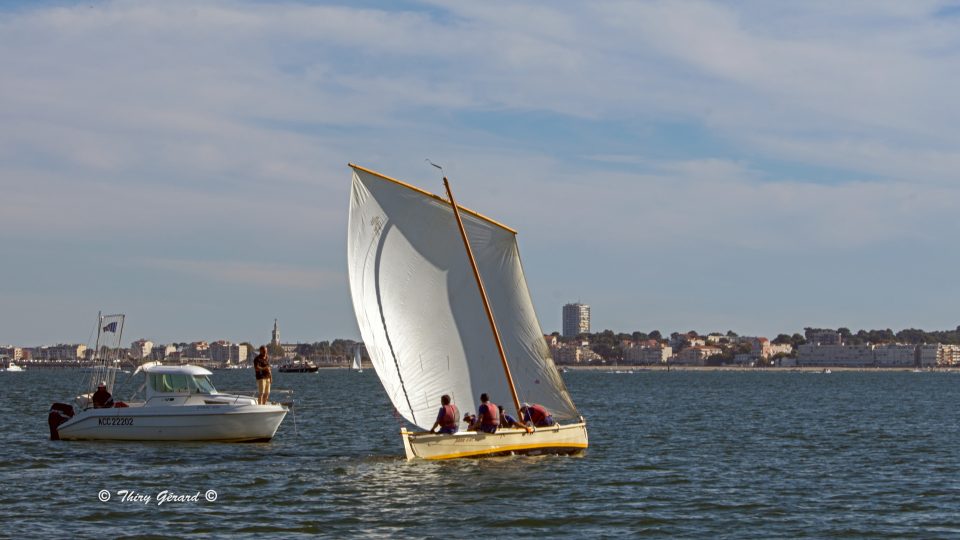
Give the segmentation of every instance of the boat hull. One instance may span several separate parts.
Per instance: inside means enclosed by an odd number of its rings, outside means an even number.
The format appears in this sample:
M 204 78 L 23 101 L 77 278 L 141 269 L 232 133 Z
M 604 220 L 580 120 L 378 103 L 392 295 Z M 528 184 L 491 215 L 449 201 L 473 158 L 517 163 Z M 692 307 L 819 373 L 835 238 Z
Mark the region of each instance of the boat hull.
M 184 441 L 258 442 L 272 439 L 288 410 L 279 405 L 241 405 L 234 406 L 133 407 L 83 410 L 56 429 L 60 439 L 66 440 Z
M 583 452 L 588 446 L 588 438 L 585 422 L 540 428 L 530 433 L 522 429 L 502 429 L 493 434 L 478 432 L 461 432 L 451 435 L 426 432 L 410 432 L 405 429 L 401 430 L 407 459 L 421 458 L 431 460 L 440 460 L 473 457 L 486 457 L 519 454 L 527 455 L 546 454 L 575 454 Z

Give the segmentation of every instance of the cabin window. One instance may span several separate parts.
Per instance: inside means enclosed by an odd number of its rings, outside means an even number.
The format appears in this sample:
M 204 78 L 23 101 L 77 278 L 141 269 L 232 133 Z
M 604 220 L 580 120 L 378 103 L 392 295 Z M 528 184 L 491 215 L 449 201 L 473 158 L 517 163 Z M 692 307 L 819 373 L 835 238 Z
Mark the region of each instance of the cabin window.
M 151 385 L 155 391 L 163 393 L 186 393 L 190 390 L 191 384 L 191 377 L 184 374 L 167 374 L 155 373 L 150 375 L 151 379 Z
M 194 386 L 198 393 L 211 394 L 217 393 L 217 390 L 207 376 L 203 375 L 195 375 L 193 378 Z

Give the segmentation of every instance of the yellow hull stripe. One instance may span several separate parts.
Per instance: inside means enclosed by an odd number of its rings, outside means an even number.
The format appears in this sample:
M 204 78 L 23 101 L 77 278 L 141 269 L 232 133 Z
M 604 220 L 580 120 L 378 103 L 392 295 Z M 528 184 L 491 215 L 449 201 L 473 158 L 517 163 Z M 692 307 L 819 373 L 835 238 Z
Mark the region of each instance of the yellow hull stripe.
M 347 163 L 350 167 L 367 173 L 407 188 L 448 205 L 451 205 L 450 201 L 442 197 L 419 188 L 397 179 L 389 177 L 372 170 L 352 163 Z M 517 231 L 499 222 L 477 212 L 459 205 L 459 209 L 467 213 L 501 228 L 513 234 L 517 234 Z
M 497 453 L 520 450 L 562 448 L 585 449 L 589 446 L 583 443 L 537 443 L 533 444 L 509 445 L 482 450 L 471 451 L 425 457 L 422 459 L 436 460 L 451 459 L 463 457 L 469 457 Z

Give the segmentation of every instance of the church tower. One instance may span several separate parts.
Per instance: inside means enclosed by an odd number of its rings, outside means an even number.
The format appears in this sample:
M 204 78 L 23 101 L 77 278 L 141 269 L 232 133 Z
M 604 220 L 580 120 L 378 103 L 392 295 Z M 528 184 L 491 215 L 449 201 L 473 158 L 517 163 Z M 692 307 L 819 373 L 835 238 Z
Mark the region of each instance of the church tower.
M 271 345 L 280 346 L 280 338 L 277 319 L 275 319 L 272 334 Z

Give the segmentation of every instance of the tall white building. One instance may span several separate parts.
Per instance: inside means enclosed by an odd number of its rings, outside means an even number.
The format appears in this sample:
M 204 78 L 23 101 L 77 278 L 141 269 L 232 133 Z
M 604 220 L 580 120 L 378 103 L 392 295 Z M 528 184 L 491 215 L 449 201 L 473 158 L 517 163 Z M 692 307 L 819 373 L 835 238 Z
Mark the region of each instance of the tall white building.
M 577 335 L 590 332 L 590 306 L 579 303 L 567 304 L 563 306 L 562 329 L 562 333 L 564 337 L 576 337 Z

